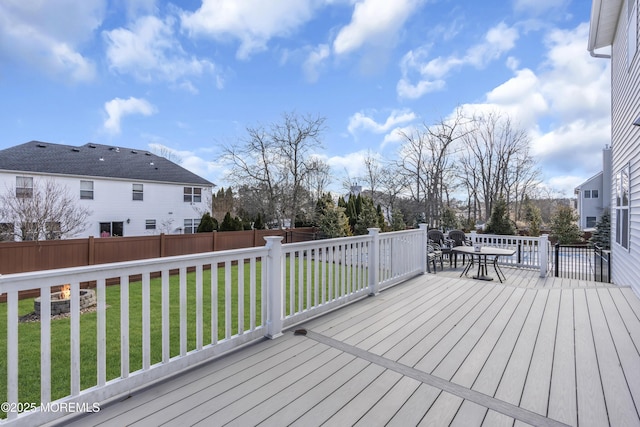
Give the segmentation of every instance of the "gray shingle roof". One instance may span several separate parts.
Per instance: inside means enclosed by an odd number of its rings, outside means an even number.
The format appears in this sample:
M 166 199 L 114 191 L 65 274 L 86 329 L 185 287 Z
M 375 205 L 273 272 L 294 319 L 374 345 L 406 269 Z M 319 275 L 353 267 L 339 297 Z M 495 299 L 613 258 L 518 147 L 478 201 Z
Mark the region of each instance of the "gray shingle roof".
M 20 171 L 38 173 L 113 178 L 186 184 L 194 184 L 208 186 L 214 185 L 207 180 L 160 156 L 153 154 L 148 151 L 89 143 L 79 147 L 36 141 L 32 141 L 0 151 L 0 170 Z

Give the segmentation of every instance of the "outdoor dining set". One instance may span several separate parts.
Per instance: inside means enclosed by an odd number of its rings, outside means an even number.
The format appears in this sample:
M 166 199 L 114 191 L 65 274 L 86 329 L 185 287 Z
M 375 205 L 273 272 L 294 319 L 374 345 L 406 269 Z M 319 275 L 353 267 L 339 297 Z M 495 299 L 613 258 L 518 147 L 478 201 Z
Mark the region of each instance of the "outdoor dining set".
M 487 266 L 490 262 L 493 267 L 501 284 L 506 278 L 498 263 L 500 256 L 510 256 L 514 254 L 514 250 L 486 246 L 482 246 L 478 243 L 472 242 L 462 230 L 452 230 L 448 232 L 447 236 L 441 231 L 436 229 L 428 230 L 427 261 L 429 272 L 436 273 L 438 263 L 443 271 L 445 259 L 451 267 L 457 268 L 458 255 L 462 257 L 462 265 L 465 266 L 460 276 L 466 276 L 472 267 L 476 264 L 478 269 L 473 278 L 479 280 L 490 281 L 494 279 L 488 275 Z M 470 259 L 466 264 L 466 258 Z

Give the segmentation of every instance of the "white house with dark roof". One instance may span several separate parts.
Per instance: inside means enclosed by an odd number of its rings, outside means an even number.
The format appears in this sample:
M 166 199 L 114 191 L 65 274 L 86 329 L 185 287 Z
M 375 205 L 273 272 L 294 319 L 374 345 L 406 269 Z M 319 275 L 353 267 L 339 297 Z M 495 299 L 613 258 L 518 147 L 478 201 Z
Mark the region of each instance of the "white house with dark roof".
M 18 197 L 27 197 L 39 181 L 54 180 L 57 185 L 65 186 L 71 194 L 77 195 L 77 203 L 88 208 L 91 212 L 86 229 L 74 236 L 64 237 L 83 237 L 132 236 L 163 233 L 191 233 L 197 229 L 202 212 L 211 208 L 206 205 L 214 185 L 207 180 L 162 157 L 147 151 L 89 143 L 81 146 L 71 146 L 35 141 L 0 150 L 0 192 L 15 192 Z M 16 226 L 0 218 L 0 227 Z
M 636 293 L 640 295 L 640 235 L 640 59 L 639 22 L 640 0 L 593 0 L 592 4 L 588 48 L 592 56 L 604 58 L 611 61 L 611 143 L 612 159 L 611 186 L 612 190 L 611 207 L 611 241 L 612 257 L 611 275 L 614 283 L 632 286 Z
M 603 167 L 601 171 L 584 182 L 575 188 L 575 192 L 579 219 L 579 227 L 583 230 L 594 229 L 605 211 L 610 210 L 611 202 L 611 148 L 608 146 L 603 149 Z

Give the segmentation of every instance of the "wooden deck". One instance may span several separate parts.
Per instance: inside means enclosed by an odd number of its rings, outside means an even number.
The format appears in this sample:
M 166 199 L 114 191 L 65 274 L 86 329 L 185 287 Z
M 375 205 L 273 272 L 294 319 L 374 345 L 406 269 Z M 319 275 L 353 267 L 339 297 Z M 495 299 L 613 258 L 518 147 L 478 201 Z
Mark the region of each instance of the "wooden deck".
M 519 425 L 640 426 L 640 301 L 629 288 L 567 279 L 538 278 L 538 272 L 504 268 L 508 280 L 503 284 L 458 277 L 462 268 L 447 270 L 425 275 L 296 327 L 307 331 L 305 336 L 289 331 L 278 339 L 261 341 L 111 403 L 102 405 L 101 411 L 81 418 L 63 420 L 64 425 L 149 426 L 163 425 L 304 426 L 323 425 L 402 426 L 425 425 L 482 426 Z

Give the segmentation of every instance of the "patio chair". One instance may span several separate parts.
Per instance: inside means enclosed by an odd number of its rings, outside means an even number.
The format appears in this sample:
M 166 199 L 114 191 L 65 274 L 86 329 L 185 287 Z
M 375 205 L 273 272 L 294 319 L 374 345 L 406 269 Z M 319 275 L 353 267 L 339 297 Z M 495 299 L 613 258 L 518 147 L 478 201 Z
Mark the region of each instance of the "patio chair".
M 454 248 L 457 246 L 471 246 L 471 242 L 467 239 L 466 235 L 463 231 L 459 230 L 451 230 L 448 234 L 448 240 L 451 247 Z M 454 266 L 457 267 L 457 253 L 452 252 L 454 261 Z M 463 266 L 465 263 L 465 254 L 462 254 L 462 260 Z M 470 258 L 473 260 L 473 257 Z
M 441 251 L 444 258 L 446 258 L 451 266 L 451 246 L 441 231 L 437 229 L 432 229 L 427 232 L 429 243 L 431 243 L 439 246 Z
M 441 266 L 441 270 L 443 270 L 443 253 L 439 245 L 432 243 L 427 244 L 427 265 L 429 273 L 430 271 L 430 265 L 433 264 L 433 271 L 435 275 L 437 268 L 437 262 L 439 262 Z

